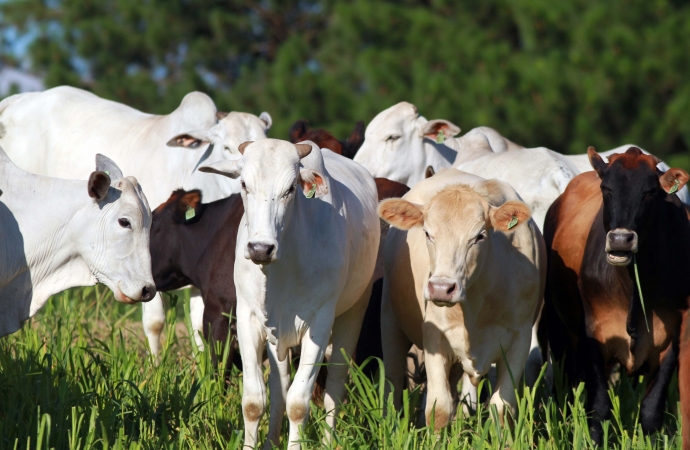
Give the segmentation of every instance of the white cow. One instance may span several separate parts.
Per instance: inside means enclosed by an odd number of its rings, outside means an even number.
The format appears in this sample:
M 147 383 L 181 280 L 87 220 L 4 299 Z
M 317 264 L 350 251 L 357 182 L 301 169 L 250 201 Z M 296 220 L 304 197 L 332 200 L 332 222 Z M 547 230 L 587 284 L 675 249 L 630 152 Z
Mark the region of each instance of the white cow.
M 475 387 L 494 362 L 497 366 L 497 381 L 491 401 L 503 419 L 504 403 L 514 412 L 516 404 L 515 390 L 530 349 L 531 330 L 541 306 L 546 278 L 546 258 L 544 241 L 526 206 L 510 186 L 497 180 L 486 180 L 470 174 L 448 169 L 416 185 L 401 199 L 385 199 L 379 206 L 379 215 L 392 225 L 384 245 L 385 270 L 381 317 L 381 326 L 386 374 L 394 385 L 396 406 L 400 404 L 406 356 L 411 343 L 423 349 L 428 381 L 428 395 L 425 414 L 428 426 L 433 415 L 436 429 L 446 426 L 455 412 L 453 396 L 462 373 Z
M 264 138 L 273 121 L 265 111 L 260 117 L 245 113 L 217 113 L 214 103 L 205 93 L 193 92 L 186 95 L 177 109 L 168 115 L 161 116 L 144 113 L 122 104 L 100 98 L 89 92 L 63 85 L 43 92 L 17 94 L 0 102 L 0 144 L 19 167 L 30 172 L 47 176 L 70 179 L 88 178 L 91 171 L 91 163 L 97 151 L 119 162 L 124 172 L 137 177 L 152 206 L 156 207 L 168 199 L 172 191 L 178 188 L 202 190 L 206 201 L 214 201 L 239 191 L 239 184 L 232 180 L 207 176 L 195 170 L 201 164 L 236 157 L 238 145 L 244 141 Z M 154 355 L 158 354 L 165 317 L 161 296 L 157 295 L 151 302 L 144 304 L 142 318 L 151 350 Z M 201 333 L 204 304 L 200 296 L 192 296 L 191 308 L 192 322 L 198 346 L 202 346 Z
M 454 138 L 460 132 L 460 128 L 448 121 L 439 119 L 430 121 L 419 115 L 416 106 L 406 102 L 401 102 L 379 113 L 368 125 L 365 134 L 365 141 L 353 159 L 367 168 L 374 177 L 382 177 L 405 184 L 411 187 L 425 178 L 425 169 L 430 166 L 436 171 L 452 166 L 459 152 L 472 153 L 472 149 L 465 141 L 465 137 Z M 464 136 L 484 135 L 496 153 L 520 147 L 504 138 L 493 129 L 486 127 L 479 127 Z
M 0 148 L 0 223 L 2 238 L 0 251 L 0 336 L 15 332 L 44 305 L 50 296 L 71 287 L 93 285 L 100 281 L 110 288 L 119 302 L 131 303 L 150 300 L 155 293 L 149 250 L 149 235 L 151 223 L 151 214 L 146 198 L 134 177 L 124 177 L 116 164 L 101 155 L 96 157 L 96 170 L 87 177 L 88 181 L 65 180 L 31 174 L 19 169 Z
M 290 424 L 288 448 L 299 448 L 299 430 L 308 416 L 310 399 L 320 363 L 330 340 L 332 349 L 324 402 L 328 425 L 333 428 L 337 406 L 344 395 L 347 367 L 340 349 L 351 355 L 356 345 L 362 321 L 369 299 L 380 234 L 379 223 L 376 212 L 377 192 L 373 179 L 362 166 L 328 150 L 321 150 L 309 141 L 296 145 L 282 140 L 266 139 L 239 146 L 244 157 L 236 161 L 224 161 L 199 169 L 241 179 L 245 212 L 238 232 L 235 271 L 237 294 L 237 328 L 239 345 L 243 360 L 243 414 L 245 426 L 245 446 L 256 447 L 259 422 L 265 410 L 266 396 L 261 363 L 264 345 L 268 348 L 270 364 L 270 421 L 267 448 L 278 443 L 283 414 L 286 409 Z M 287 349 L 301 344 L 300 364 L 291 385 Z

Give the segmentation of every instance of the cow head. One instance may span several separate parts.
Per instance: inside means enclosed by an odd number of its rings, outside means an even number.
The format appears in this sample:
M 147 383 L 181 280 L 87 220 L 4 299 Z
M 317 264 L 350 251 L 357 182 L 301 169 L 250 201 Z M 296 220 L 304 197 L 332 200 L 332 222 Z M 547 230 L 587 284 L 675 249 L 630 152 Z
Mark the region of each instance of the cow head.
M 530 218 L 530 209 L 521 201 L 509 201 L 498 207 L 491 206 L 484 198 L 471 188 L 465 185 L 452 185 L 440 191 L 424 206 L 415 204 L 403 199 L 388 199 L 379 204 L 378 215 L 396 228 L 407 230 L 421 226 L 425 234 L 430 260 L 430 276 L 424 291 L 425 300 L 430 301 L 439 306 L 450 306 L 465 301 L 468 290 L 478 279 L 497 233 L 512 233 L 516 227 L 523 226 Z
M 645 231 L 655 215 L 654 206 L 666 200 L 667 196 L 676 192 L 686 184 L 689 178 L 687 172 L 678 168 L 672 168 L 662 174 L 655 168 L 660 161 L 653 156 L 644 154 L 640 149 L 631 146 L 625 153 L 610 155 L 608 164 L 603 160 L 593 147 L 589 147 L 588 154 L 590 162 L 601 181 L 601 189 L 603 200 L 603 215 L 604 227 L 607 232 L 605 249 L 608 262 L 613 265 L 628 265 L 632 260 L 632 255 L 638 251 L 638 247 L 645 239 Z
M 178 234 L 181 226 L 198 222 L 202 214 L 202 192 L 197 189 L 186 191 L 180 188 L 172 193 L 168 200 L 156 208 L 152 214 L 150 245 L 153 277 L 156 285 L 163 290 L 163 286 L 178 286 L 190 283 L 179 269 L 179 256 L 182 251 Z
M 217 154 L 212 158 L 203 158 L 211 160 L 224 159 L 231 155 L 239 155 L 238 147 L 243 141 L 264 139 L 272 124 L 271 116 L 265 111 L 258 117 L 248 113 L 236 112 L 229 113 L 218 113 L 217 117 L 220 119 L 217 124 L 207 129 L 190 131 L 176 136 L 169 140 L 167 145 L 173 147 L 183 147 L 193 149 L 204 147 L 209 143 L 214 147 L 210 150 Z
M 378 114 L 370 123 L 366 129 L 364 142 L 353 159 L 362 165 L 375 177 L 387 178 L 411 186 L 424 179 L 424 171 L 430 163 L 427 156 L 430 152 L 436 152 L 449 157 L 448 166 L 455 160 L 455 152 L 442 143 L 460 133 L 460 128 L 445 120 L 437 120 L 427 121 L 424 117 L 420 117 L 415 106 L 406 102 L 402 102 Z M 443 167 L 434 167 L 435 171 Z
M 300 169 L 300 160 L 310 154 L 312 147 L 309 143 L 293 144 L 286 141 L 271 139 L 266 139 L 254 142 L 245 142 L 238 147 L 243 156 L 240 159 L 221 161 L 211 165 L 199 167 L 199 171 L 214 173 L 241 180 L 242 195 L 248 232 L 248 243 L 244 251 L 245 258 L 250 259 L 256 264 L 267 265 L 280 259 L 280 244 L 283 231 L 289 223 L 296 203 L 306 200 L 306 197 L 320 197 L 328 194 L 328 184 L 323 174 L 311 169 Z
M 77 223 L 75 240 L 78 244 L 81 256 L 97 280 L 110 288 L 118 301 L 129 303 L 151 300 L 156 292 L 151 273 L 151 260 L 149 250 L 149 235 L 151 224 L 151 213 L 146 199 L 135 177 L 124 177 L 118 166 L 111 159 L 99 154 L 96 158 L 96 171 L 92 172 L 87 183 L 87 191 L 93 202 L 87 213 L 75 219 L 84 223 Z

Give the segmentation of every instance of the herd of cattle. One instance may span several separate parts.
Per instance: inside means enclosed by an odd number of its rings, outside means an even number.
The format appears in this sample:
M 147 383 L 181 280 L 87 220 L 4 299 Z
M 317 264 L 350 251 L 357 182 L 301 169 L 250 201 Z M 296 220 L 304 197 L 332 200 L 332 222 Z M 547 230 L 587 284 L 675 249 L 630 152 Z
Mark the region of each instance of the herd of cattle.
M 649 386 L 640 411 L 641 428 L 648 434 L 661 428 L 670 381 L 678 366 L 685 448 L 690 448 L 690 336 L 685 319 L 690 291 L 690 238 L 688 174 L 629 144 L 607 152 L 565 156 L 545 148 L 524 148 L 485 126 L 459 136 L 460 128 L 446 120 L 427 120 L 409 103 L 402 102 L 378 114 L 366 128 L 361 121 L 344 142 L 299 120 L 285 141 L 265 137 L 273 122 L 269 114 L 223 113 L 205 93 L 189 93 L 171 115 L 150 115 L 75 88 L 59 87 L 44 92 L 13 95 L 0 102 L 0 306 L 0 336 L 16 332 L 52 295 L 71 287 L 104 283 L 122 303 L 143 302 L 143 324 L 152 354 L 158 355 L 165 314 L 159 292 L 194 286 L 190 309 L 198 346 L 233 336 L 229 361 L 243 370 L 243 411 L 246 446 L 255 447 L 267 397 L 262 368 L 266 354 L 270 365 L 270 418 L 267 444 L 278 442 L 284 413 L 288 412 L 290 447 L 298 447 L 299 429 L 307 417 L 322 360 L 329 361 L 323 402 L 331 430 L 337 407 L 344 397 L 349 354 L 361 362 L 372 356 L 381 356 L 399 407 L 411 349 L 416 346 L 426 369 L 426 421 L 441 429 L 451 421 L 461 399 L 466 413 L 476 407 L 478 382 L 496 367 L 492 398 L 501 418 L 516 407 L 515 378 L 522 373 L 527 384 L 534 383 L 545 355 L 563 361 L 570 382 L 585 381 L 592 439 L 604 440 L 601 422 L 611 416 L 608 382 L 613 366 L 648 376 Z M 289 352 L 299 346 L 299 366 L 290 383 Z

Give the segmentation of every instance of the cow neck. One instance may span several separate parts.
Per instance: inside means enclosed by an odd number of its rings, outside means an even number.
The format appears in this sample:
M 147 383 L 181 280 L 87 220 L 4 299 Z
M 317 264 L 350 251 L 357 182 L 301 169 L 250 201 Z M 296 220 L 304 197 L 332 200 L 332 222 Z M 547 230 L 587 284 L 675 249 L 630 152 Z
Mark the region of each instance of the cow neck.
M 184 259 L 180 265 L 183 275 L 202 291 L 209 287 L 206 280 L 213 277 L 213 267 L 209 267 L 204 263 L 216 261 L 216 252 L 224 252 L 235 247 L 238 224 L 244 210 L 241 198 L 238 193 L 230 197 L 201 205 L 201 210 L 197 213 L 202 216 L 198 222 L 180 225 L 182 237 L 178 240 L 181 245 L 180 253 Z
M 690 274 L 690 224 L 685 211 L 676 197 L 668 195 L 663 199 L 655 202 L 650 228 L 643 233 L 638 233 L 639 239 L 639 248 L 636 258 L 641 286 L 645 302 L 653 300 L 664 302 L 661 304 L 656 303 L 651 306 L 658 306 L 679 309 L 687 309 L 687 299 L 690 295 L 690 278 L 686 275 Z M 635 284 L 634 268 L 632 262 L 627 268 L 628 275 Z
M 27 268 L 30 274 L 33 292 L 30 311 L 31 316 L 44 305 L 49 297 L 71 287 L 93 285 L 98 281 L 80 254 L 78 239 L 84 229 L 96 227 L 93 218 L 101 216 L 98 212 L 98 207 L 88 195 L 85 181 L 62 180 L 28 174 L 17 169 L 15 174 L 21 176 L 23 182 L 16 183 L 14 179 L 11 193 L 6 191 L 1 198 L 11 209 L 15 218 L 19 224 L 24 243 L 24 250 Z M 42 214 L 45 220 L 37 220 L 37 214 Z

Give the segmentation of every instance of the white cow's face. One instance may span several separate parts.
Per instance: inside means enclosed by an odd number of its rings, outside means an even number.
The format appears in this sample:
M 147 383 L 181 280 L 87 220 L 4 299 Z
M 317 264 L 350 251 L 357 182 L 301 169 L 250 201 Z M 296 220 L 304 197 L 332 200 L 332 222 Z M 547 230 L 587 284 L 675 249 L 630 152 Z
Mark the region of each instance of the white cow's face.
M 156 290 L 151 271 L 151 262 L 149 250 L 149 236 L 151 224 L 151 213 L 146 199 L 136 179 L 132 177 L 123 178 L 119 168 L 108 160 L 106 167 L 92 173 L 88 183 L 88 193 L 93 199 L 93 205 L 80 220 L 84 222 L 78 225 L 75 238 L 82 257 L 98 281 L 109 287 L 118 301 L 129 303 L 152 300 Z
M 286 141 L 271 139 L 240 144 L 239 151 L 244 155 L 238 160 L 220 161 L 209 166 L 200 167 L 199 171 L 215 173 L 241 180 L 243 201 L 248 232 L 248 244 L 244 251 L 245 258 L 250 259 L 256 264 L 267 265 L 280 259 L 280 244 L 283 232 L 289 223 L 294 210 L 304 196 L 319 197 L 327 194 L 328 188 L 323 176 L 315 170 L 299 168 L 300 159 L 308 155 L 313 148 L 308 144 L 293 144 Z
M 491 240 L 505 238 L 501 234 L 529 220 L 529 208 L 522 202 L 510 201 L 498 208 L 490 206 L 483 197 L 466 185 L 454 185 L 444 189 L 434 196 L 428 204 L 423 207 L 401 199 L 392 199 L 383 201 L 379 208 L 379 215 L 393 226 L 403 229 L 422 227 L 425 234 L 430 261 L 430 274 L 428 282 L 424 288 L 424 299 L 440 306 L 449 306 L 465 302 L 468 290 L 479 278 L 490 250 Z
M 375 177 L 387 178 L 411 186 L 422 180 L 427 166 L 427 152 L 433 152 L 437 141 L 455 136 L 461 131 L 456 125 L 444 120 L 438 120 L 428 121 L 419 115 L 416 106 L 406 102 L 401 102 L 379 113 L 369 124 L 365 133 L 365 141 L 353 159 L 363 166 Z M 442 138 L 438 135 L 443 132 Z
M 270 115 L 264 111 L 259 117 L 251 114 L 239 112 L 232 112 L 228 113 L 219 113 L 221 118 L 218 123 L 208 129 L 191 131 L 174 137 L 168 142 L 168 146 L 184 147 L 193 149 L 200 148 L 212 143 L 214 157 L 203 159 L 215 160 L 219 159 L 234 158 L 240 155 L 238 148 L 241 143 L 266 138 L 266 134 L 272 125 L 272 120 Z

